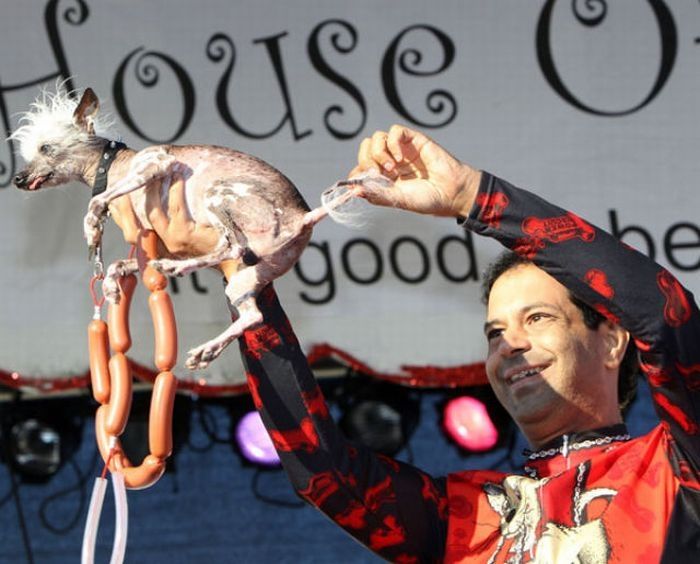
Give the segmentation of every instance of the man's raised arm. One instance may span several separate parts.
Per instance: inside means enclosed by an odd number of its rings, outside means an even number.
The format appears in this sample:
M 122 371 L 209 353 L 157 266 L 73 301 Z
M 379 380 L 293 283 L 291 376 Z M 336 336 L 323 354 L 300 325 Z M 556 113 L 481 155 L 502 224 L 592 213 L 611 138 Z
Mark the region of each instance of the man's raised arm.
M 357 188 L 357 194 L 372 203 L 440 216 L 457 216 L 465 228 L 497 240 L 520 255 L 526 257 L 569 289 L 575 296 L 630 332 L 640 353 L 640 366 L 648 378 L 658 414 L 677 443 L 671 445 L 670 457 L 689 462 L 696 476 L 700 468 L 700 313 L 692 295 L 664 268 L 581 218 L 503 180 L 462 163 L 425 135 L 402 126 L 394 126 L 387 132 L 377 132 L 361 144 L 357 165 L 350 176 L 375 168 L 395 181 L 383 195 Z M 676 464 L 679 474 L 686 465 Z

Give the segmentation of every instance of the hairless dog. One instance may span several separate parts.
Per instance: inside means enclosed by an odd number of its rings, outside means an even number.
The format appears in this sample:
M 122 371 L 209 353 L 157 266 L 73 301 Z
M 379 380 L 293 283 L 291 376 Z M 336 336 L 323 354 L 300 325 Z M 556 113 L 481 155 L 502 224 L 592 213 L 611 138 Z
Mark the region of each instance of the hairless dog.
M 263 287 L 289 270 L 299 258 L 311 236 L 313 226 L 327 215 L 335 216 L 336 208 L 353 198 L 352 185 L 362 184 L 364 190 L 382 189 L 390 181 L 379 174 L 338 182 L 323 194 L 321 207 L 310 210 L 300 193 L 286 176 L 259 158 L 224 147 L 205 145 L 158 145 L 135 151 L 106 137 L 102 130 L 105 126 L 98 114 L 99 100 L 91 88 L 86 89 L 78 101 L 60 89 L 54 94 L 44 93 L 21 118 L 21 125 L 11 136 L 17 143 L 27 167 L 15 176 L 14 183 L 18 188 L 31 191 L 76 181 L 93 186 L 93 192 L 84 221 L 84 233 L 91 250 L 100 244 L 103 222 L 109 210 L 123 218 L 130 216 L 132 221 L 122 220 L 119 226 L 128 242 L 134 242 L 129 225 L 150 230 L 147 199 L 151 190 L 160 190 L 159 198 L 167 199 L 174 176 L 185 178 L 185 194 L 188 211 L 194 222 L 213 227 L 218 232 L 218 242 L 210 252 L 202 256 L 190 256 L 165 248 L 162 258 L 151 262 L 154 268 L 169 276 L 180 276 L 201 268 L 235 264 L 235 269 L 222 269 L 228 276 L 225 292 L 236 320 L 220 335 L 189 351 L 185 365 L 191 369 L 203 369 L 246 329 L 263 321 L 254 299 Z M 114 262 L 107 270 L 102 290 L 112 304 L 119 300 L 118 277 L 138 271 L 136 258 Z

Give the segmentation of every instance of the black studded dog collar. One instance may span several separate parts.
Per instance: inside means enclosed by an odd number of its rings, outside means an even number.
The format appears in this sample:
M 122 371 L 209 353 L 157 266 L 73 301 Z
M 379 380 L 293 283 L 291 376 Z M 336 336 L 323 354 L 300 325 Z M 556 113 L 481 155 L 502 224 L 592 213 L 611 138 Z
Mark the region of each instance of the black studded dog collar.
M 92 189 L 92 198 L 100 194 L 106 190 L 107 186 L 109 169 L 119 151 L 127 147 L 125 144 L 117 141 L 107 141 L 99 162 L 94 183 Z

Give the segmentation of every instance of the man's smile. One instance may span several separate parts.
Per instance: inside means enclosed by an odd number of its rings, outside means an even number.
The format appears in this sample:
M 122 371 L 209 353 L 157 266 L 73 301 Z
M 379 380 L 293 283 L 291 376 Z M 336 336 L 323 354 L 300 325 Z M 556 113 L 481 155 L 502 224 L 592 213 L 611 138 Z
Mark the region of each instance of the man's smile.
M 550 365 L 546 364 L 540 364 L 538 365 L 530 365 L 514 367 L 507 370 L 504 375 L 503 380 L 507 386 L 512 386 L 519 382 L 526 380 L 538 375 Z

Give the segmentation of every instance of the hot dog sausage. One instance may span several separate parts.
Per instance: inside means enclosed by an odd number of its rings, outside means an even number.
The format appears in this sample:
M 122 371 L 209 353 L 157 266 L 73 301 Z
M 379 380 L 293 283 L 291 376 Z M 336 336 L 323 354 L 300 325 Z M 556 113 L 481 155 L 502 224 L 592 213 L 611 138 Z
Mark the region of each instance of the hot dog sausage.
M 108 330 L 107 325 L 104 321 L 96 319 L 90 322 L 88 326 L 88 338 L 89 360 L 91 379 L 93 397 L 101 404 L 105 404 L 109 401 L 110 393 L 110 379 L 108 367 L 109 353 Z
M 105 429 L 108 434 L 114 436 L 120 436 L 125 428 L 128 418 L 130 410 L 132 397 L 132 381 L 128 358 L 122 353 L 116 353 L 109 361 L 110 380 L 111 386 L 110 401 L 108 405 L 108 412 L 105 421 Z
M 167 371 L 158 375 L 153 388 L 149 418 L 149 446 L 151 454 L 159 458 L 166 458 L 172 453 L 172 419 L 177 380 L 171 372 Z
M 174 312 L 170 298 L 167 292 L 161 290 L 152 293 L 149 297 L 149 305 L 153 321 L 155 342 L 154 347 L 154 362 L 159 371 L 167 371 L 172 369 L 177 360 L 177 337 Z
M 121 298 L 119 304 L 110 304 L 108 308 L 108 316 L 109 338 L 112 349 L 116 352 L 124 353 L 130 348 L 132 343 L 129 328 L 129 314 L 131 301 L 137 281 L 135 275 L 128 275 L 119 279 L 119 285 L 121 293 Z
M 126 487 L 130 489 L 140 489 L 147 488 L 158 480 L 164 472 L 165 468 L 165 460 L 160 459 L 152 455 L 147 455 L 140 466 L 125 468 L 122 471 L 124 478 Z

